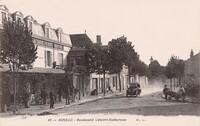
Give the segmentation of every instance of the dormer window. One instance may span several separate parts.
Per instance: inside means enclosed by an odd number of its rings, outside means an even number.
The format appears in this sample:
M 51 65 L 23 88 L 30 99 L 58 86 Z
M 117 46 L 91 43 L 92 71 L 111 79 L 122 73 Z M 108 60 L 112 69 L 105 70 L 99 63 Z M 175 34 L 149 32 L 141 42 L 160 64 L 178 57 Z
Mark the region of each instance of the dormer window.
M 45 29 L 45 35 L 48 39 L 49 37 L 49 28 L 47 26 Z
M 4 12 L 2 12 L 2 23 L 3 23 L 7 20 L 6 13 Z
M 46 38 L 50 38 L 50 24 L 47 22 L 46 22 L 42 25 L 44 32 L 44 34 Z
M 25 17 L 25 19 L 24 19 L 27 25 L 28 29 L 32 31 L 33 27 L 33 21 L 34 21 L 33 17 L 29 15 L 30 16 Z
M 32 24 L 33 24 L 31 20 L 30 22 L 29 20 L 28 25 L 29 30 L 33 31 L 32 30 Z
M 19 17 L 17 17 L 17 22 L 20 23 L 22 22 L 22 19 Z
M 58 42 L 62 42 L 62 33 L 63 33 L 61 28 L 57 28 L 56 32 L 57 34 Z
M 61 32 L 58 33 L 58 39 L 60 43 L 61 41 Z

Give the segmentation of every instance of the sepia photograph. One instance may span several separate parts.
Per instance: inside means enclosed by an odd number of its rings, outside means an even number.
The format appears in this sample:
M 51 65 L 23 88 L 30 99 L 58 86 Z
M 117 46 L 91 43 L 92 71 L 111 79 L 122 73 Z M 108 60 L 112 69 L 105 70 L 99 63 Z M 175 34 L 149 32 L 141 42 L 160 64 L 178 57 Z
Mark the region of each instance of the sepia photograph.
M 48 126 L 63 126 L 70 125 L 74 126 L 95 125 L 95 126 L 110 125 L 118 126 L 125 125 L 129 126 L 133 125 L 138 126 L 167 126 L 171 125 L 182 126 L 200 126 L 200 0 L 0 0 L 0 126 L 11 126 L 15 125 L 26 126 L 33 126 L 37 125 Z

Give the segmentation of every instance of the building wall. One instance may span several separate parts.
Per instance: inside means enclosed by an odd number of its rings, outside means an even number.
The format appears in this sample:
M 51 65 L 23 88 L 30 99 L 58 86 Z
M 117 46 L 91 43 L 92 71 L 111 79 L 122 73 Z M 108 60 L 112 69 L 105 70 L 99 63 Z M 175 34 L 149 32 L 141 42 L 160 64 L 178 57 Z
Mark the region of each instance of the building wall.
M 33 64 L 33 67 L 39 67 L 52 68 L 53 66 L 53 64 L 54 60 L 57 64 L 58 65 L 66 65 L 67 63 L 67 55 L 70 49 L 71 45 L 71 41 L 69 35 L 63 32 L 61 28 L 56 28 L 58 29 L 51 28 L 50 24 L 47 22 L 46 22 L 42 24 L 38 23 L 33 17 L 29 15 L 24 18 L 24 15 L 19 11 L 14 12 L 16 13 L 10 13 L 6 6 L 4 5 L 0 5 L 0 27 L 2 30 L 2 12 L 5 13 L 7 18 L 8 18 L 9 16 L 10 20 L 14 20 L 18 18 L 21 18 L 22 22 L 26 23 L 26 24 L 31 31 L 32 31 L 33 41 L 38 47 L 37 54 L 38 57 Z M 49 51 L 51 52 L 51 56 L 50 61 L 51 61 L 51 65 L 48 66 L 47 63 L 48 60 L 47 51 Z M 49 30 L 49 32 L 46 31 L 47 27 Z M 62 55 L 62 59 L 61 58 L 61 53 Z M 61 62 L 63 60 L 62 64 Z M 46 34 L 49 33 L 48 35 Z M 60 37 L 59 35 L 60 33 Z
M 93 73 L 94 74 L 90 74 L 90 91 L 95 90 L 93 89 L 98 89 L 98 92 L 101 93 L 102 93 L 103 76 L 104 75 L 101 75 Z M 115 91 L 116 91 L 120 89 L 119 86 L 119 76 L 116 74 L 106 74 L 105 79 L 106 77 L 106 82 L 105 80 L 106 85 L 106 89 L 108 88 L 108 84 L 114 92 Z M 120 73 L 121 88 L 122 90 L 126 90 L 127 89 L 129 84 L 128 69 L 126 66 L 123 66 L 123 68 Z M 136 75 L 135 77 L 131 76 L 130 78 L 130 82 L 139 82 L 141 84 L 141 88 L 143 88 L 148 85 L 148 81 L 147 77 L 143 76 L 140 77 Z
M 188 85 L 199 85 L 200 83 L 200 53 L 197 54 L 189 59 L 185 61 L 185 83 Z

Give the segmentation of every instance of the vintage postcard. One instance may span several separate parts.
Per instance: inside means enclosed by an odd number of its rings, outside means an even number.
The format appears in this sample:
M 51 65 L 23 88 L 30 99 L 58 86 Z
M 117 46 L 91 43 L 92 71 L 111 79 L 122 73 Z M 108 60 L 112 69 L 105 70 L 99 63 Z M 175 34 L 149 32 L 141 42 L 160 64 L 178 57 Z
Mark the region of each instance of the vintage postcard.
M 88 125 L 112 125 L 116 126 L 121 125 L 150 126 L 167 126 L 171 125 L 184 126 L 200 126 L 200 11 L 200 0 L 128 0 L 0 0 L 0 126 L 6 126 L 19 125 L 30 126 L 41 125 L 45 126 Z

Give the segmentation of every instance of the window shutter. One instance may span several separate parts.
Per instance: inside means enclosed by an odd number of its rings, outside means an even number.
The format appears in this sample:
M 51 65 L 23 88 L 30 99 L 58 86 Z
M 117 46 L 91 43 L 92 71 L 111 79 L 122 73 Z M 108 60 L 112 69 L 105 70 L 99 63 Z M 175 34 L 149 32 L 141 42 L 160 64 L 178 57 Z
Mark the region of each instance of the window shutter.
M 47 65 L 47 51 L 45 49 L 44 54 L 44 58 L 45 68 Z
M 50 66 L 51 68 L 53 64 L 52 63 L 52 52 L 50 50 Z

